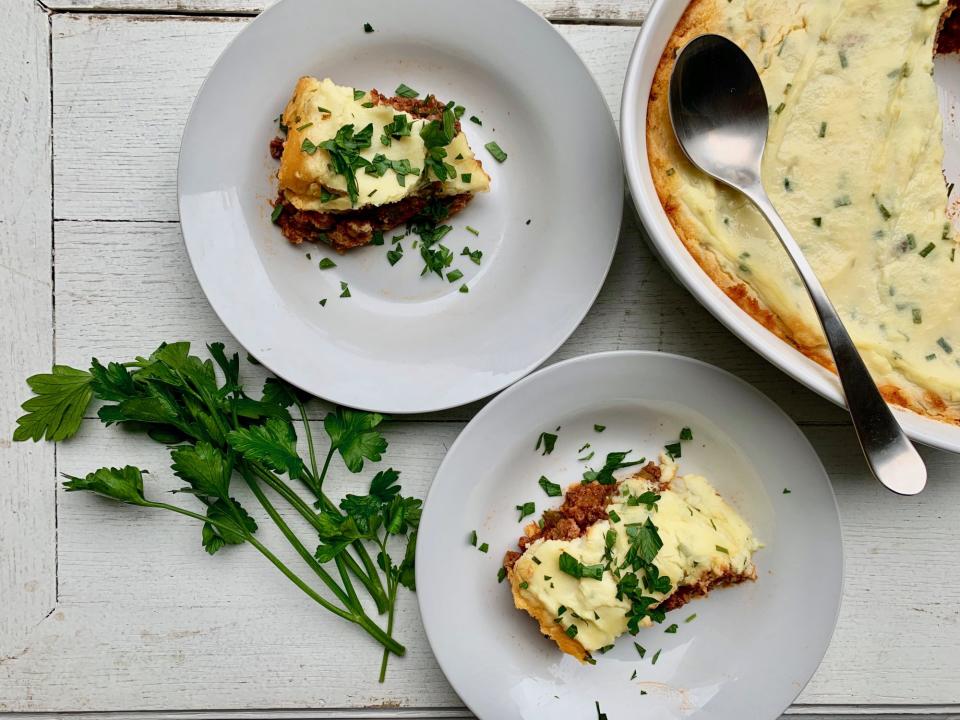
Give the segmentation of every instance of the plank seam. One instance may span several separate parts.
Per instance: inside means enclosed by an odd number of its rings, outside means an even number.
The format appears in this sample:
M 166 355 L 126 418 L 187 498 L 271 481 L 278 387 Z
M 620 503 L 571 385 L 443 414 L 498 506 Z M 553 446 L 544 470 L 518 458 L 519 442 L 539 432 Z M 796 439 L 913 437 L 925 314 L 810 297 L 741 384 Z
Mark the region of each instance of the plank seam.
M 54 202 L 55 196 L 54 185 L 55 181 L 54 124 L 54 80 L 53 49 L 54 45 L 53 28 L 53 13 L 39 0 L 35 0 L 38 6 L 47 13 L 48 25 L 48 67 L 50 111 L 49 120 L 50 166 L 50 234 L 51 249 L 50 266 L 51 288 L 51 356 L 55 365 L 57 356 L 56 276 L 56 250 L 55 211 Z M 54 489 L 54 556 L 55 606 L 59 603 L 59 494 L 56 487 L 59 469 L 58 460 L 58 443 L 54 443 L 53 452 L 54 475 L 53 479 Z

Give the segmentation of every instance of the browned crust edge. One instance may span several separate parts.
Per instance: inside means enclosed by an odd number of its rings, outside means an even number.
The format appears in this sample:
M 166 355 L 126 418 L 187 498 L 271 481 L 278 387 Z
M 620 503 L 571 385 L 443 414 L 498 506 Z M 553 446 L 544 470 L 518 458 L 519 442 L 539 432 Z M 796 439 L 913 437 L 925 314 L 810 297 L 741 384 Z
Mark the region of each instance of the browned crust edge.
M 680 205 L 675 198 L 675 187 L 679 182 L 666 173 L 672 167 L 688 163 L 677 144 L 669 117 L 668 100 L 669 82 L 676 54 L 694 37 L 707 32 L 723 32 L 718 26 L 715 0 L 692 0 L 674 30 L 660 58 L 651 87 L 646 120 L 646 135 L 648 158 L 652 179 L 662 206 L 675 231 L 688 252 L 717 287 L 742 310 L 771 333 L 826 369 L 836 373 L 831 355 L 819 328 L 812 328 L 796 318 L 784 317 L 772 311 L 750 286 L 724 268 L 715 254 L 698 240 L 699 229 L 680 212 Z M 960 426 L 960 408 L 951 408 L 943 397 L 932 391 L 904 380 L 903 386 L 886 382 L 878 387 L 887 402 L 925 417 Z M 952 12 L 958 0 L 951 0 L 944 16 Z

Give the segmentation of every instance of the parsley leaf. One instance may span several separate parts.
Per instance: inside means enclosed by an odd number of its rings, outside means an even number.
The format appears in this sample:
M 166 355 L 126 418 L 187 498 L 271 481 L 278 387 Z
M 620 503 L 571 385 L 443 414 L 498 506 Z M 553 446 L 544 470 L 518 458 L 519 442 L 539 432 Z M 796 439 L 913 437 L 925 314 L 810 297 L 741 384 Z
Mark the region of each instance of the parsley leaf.
M 640 464 L 644 462 L 645 458 L 635 461 L 625 462 L 625 459 L 632 450 L 627 451 L 613 452 L 607 455 L 603 467 L 599 470 L 587 470 L 583 475 L 583 481 L 590 482 L 596 481 L 600 485 L 610 485 L 616 482 L 613 473 L 618 470 Z
M 535 513 L 535 503 L 532 501 L 528 501 L 521 505 L 517 505 L 516 508 L 520 513 L 518 521 L 522 521 L 526 517 L 531 515 Z
M 232 431 L 227 434 L 227 440 L 232 448 L 248 459 L 262 462 L 271 469 L 277 472 L 285 472 L 293 478 L 301 477 L 304 465 L 296 450 L 296 434 L 291 423 L 275 418 L 268 418 L 264 424 Z
M 13 437 L 14 441 L 35 440 L 59 441 L 71 437 L 79 429 L 83 416 L 93 397 L 92 378 L 90 373 L 63 365 L 54 365 L 50 374 L 37 374 L 28 378 L 26 382 L 35 395 L 22 404 L 22 409 L 28 413 L 19 418 Z
M 356 170 L 368 166 L 370 162 L 360 155 L 360 151 L 371 147 L 373 127 L 372 123 L 366 126 L 360 131 L 355 133 L 353 124 L 344 125 L 337 132 L 334 138 L 321 142 L 318 146 L 328 152 L 334 171 L 345 178 L 347 191 L 352 206 L 356 205 L 359 193 Z
M 558 437 L 555 433 L 542 432 L 539 437 L 535 446 L 535 451 L 539 451 L 542 445 L 543 450 L 542 455 L 546 455 L 553 452 Z
M 103 467 L 89 474 L 82 478 L 64 474 L 67 479 L 63 484 L 65 491 L 77 491 L 86 490 L 122 502 L 130 504 L 144 506 L 149 504 L 144 497 L 142 475 L 144 471 L 129 465 L 122 468 Z
M 381 414 L 369 413 L 338 407 L 334 412 L 328 413 L 324 420 L 324 428 L 330 439 L 333 448 L 339 451 L 346 466 L 352 473 L 358 473 L 363 469 L 364 459 L 378 463 L 389 445 L 378 429 L 384 418 Z
M 402 82 L 395 90 L 395 95 L 406 98 L 416 98 L 419 96 L 419 92 L 411 88 Z

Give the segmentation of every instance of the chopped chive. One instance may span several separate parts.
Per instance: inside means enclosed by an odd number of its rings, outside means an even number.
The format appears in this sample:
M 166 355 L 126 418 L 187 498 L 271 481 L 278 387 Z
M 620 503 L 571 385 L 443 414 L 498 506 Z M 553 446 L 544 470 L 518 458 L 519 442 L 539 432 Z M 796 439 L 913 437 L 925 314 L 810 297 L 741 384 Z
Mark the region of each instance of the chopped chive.
M 471 115 L 469 119 L 472 122 L 480 126 L 482 126 L 482 122 L 477 116 L 473 115 Z
M 468 541 L 470 545 L 476 547 L 478 540 L 478 535 L 476 530 L 473 530 L 468 537 Z
M 271 221 L 276 225 L 282 213 L 284 207 L 283 203 L 278 202 L 273 208 L 271 215 Z
M 823 121 L 820 125 L 818 136 L 820 138 L 824 138 L 826 134 L 827 130 L 827 122 Z
M 498 583 L 502 583 L 507 576 L 507 572 L 505 568 L 501 566 L 498 570 L 497 576 L 498 580 Z
M 715 549 L 718 551 L 723 553 L 729 555 L 729 551 L 728 549 L 724 547 L 719 545 L 715 545 Z
M 922 257 L 927 257 L 936 247 L 935 243 L 929 242 L 924 248 L 919 251 L 919 255 Z
M 467 225 L 465 229 L 472 234 L 476 236 L 479 236 L 479 231 L 471 226 Z
M 912 308 L 912 318 L 914 324 L 922 324 L 922 312 L 920 308 Z
M 662 650 L 659 650 L 653 655 L 651 663 L 654 666 L 658 660 Z
M 696 619 L 697 615 L 696 613 L 693 613 L 684 620 L 685 623 L 689 623 Z
M 505 153 L 495 141 L 491 141 L 484 146 L 493 157 L 500 163 L 504 162 L 508 158 L 507 153 Z
M 785 108 L 785 102 L 781 102 L 776 108 L 774 113 L 780 115 Z
M 834 205 L 836 208 L 848 206 L 852 205 L 852 201 L 849 195 L 844 195 L 837 197 L 834 201 Z
M 314 125 L 313 124 L 312 122 L 308 122 L 296 128 L 298 132 L 302 131 Z
M 640 657 L 642 658 L 644 657 L 646 653 L 646 649 L 638 643 L 634 641 L 634 645 Z
M 321 106 L 317 106 L 318 113 L 319 112 L 328 114 L 332 114 L 330 110 L 325 108 Z
M 941 337 L 937 339 L 937 343 L 947 354 L 951 354 L 953 351 L 952 347 L 945 338 Z
M 840 50 L 838 54 L 841 67 L 845 69 L 848 67 L 848 59 L 844 51 Z
M 566 628 L 565 632 L 567 636 L 571 638 L 575 638 L 578 633 L 578 627 L 574 624 L 572 624 Z

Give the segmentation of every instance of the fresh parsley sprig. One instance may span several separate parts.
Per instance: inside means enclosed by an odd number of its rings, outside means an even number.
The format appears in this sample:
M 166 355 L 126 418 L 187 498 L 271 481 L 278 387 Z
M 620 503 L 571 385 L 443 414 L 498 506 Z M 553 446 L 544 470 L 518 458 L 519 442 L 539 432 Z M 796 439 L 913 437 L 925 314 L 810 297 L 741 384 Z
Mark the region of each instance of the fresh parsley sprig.
M 318 469 L 318 457 L 306 411 L 307 396 L 281 380 L 269 377 L 258 400 L 249 396 L 240 381 L 240 356 L 227 356 L 221 343 L 208 344 L 209 360 L 191 355 L 189 342 L 162 344 L 153 354 L 129 362 L 102 364 L 94 358 L 88 371 L 56 365 L 51 373 L 32 376 L 27 382 L 35 394 L 22 405 L 27 414 L 18 419 L 14 440 L 66 440 L 77 432 L 93 399 L 104 402 L 96 414 L 103 423 L 142 432 L 171 448 L 171 469 L 186 484 L 177 492 L 195 496 L 203 512 L 148 498 L 144 490 L 144 471 L 137 467 L 101 468 L 85 476 L 66 476 L 65 490 L 94 492 L 122 503 L 170 511 L 201 522 L 200 543 L 212 555 L 229 545 L 250 544 L 314 601 L 331 612 L 360 626 L 385 648 L 381 681 L 389 654 L 403 655 L 406 649 L 392 637 L 394 610 L 399 584 L 413 589 L 414 554 L 421 501 L 401 496 L 397 472 L 391 469 L 375 475 L 368 496 L 347 496 L 337 505 L 324 493 L 323 484 L 334 455 L 339 454 L 350 473 L 361 473 L 366 461 L 379 462 L 388 445 L 379 428 L 384 416 L 338 408 L 324 417 L 324 429 L 330 441 L 322 468 Z M 333 598 L 319 593 L 255 537 L 258 523 L 231 493 L 231 482 L 239 476 L 309 569 L 318 577 Z M 311 525 L 321 545 L 312 553 L 278 512 L 265 487 L 287 502 Z M 354 586 L 354 579 L 369 593 L 379 612 L 388 614 L 386 631 L 367 615 Z M 300 455 L 290 410 L 295 407 L 302 423 L 308 449 L 308 460 Z M 395 563 L 388 550 L 388 540 L 406 544 Z M 314 502 L 304 499 L 290 482 L 303 484 Z M 330 561 L 336 566 L 337 578 L 324 567 Z M 369 542 L 376 550 L 376 562 L 366 548 Z

